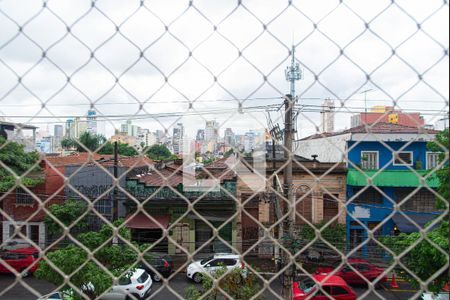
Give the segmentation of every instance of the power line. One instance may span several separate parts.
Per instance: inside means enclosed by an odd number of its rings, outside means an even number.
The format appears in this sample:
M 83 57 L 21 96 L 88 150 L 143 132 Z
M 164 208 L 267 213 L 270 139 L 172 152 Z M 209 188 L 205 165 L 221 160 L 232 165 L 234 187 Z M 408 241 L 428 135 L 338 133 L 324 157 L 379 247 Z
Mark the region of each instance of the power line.
M 83 106 L 87 106 L 91 107 L 107 105 L 125 105 L 158 104 L 187 103 L 185 104 L 204 103 L 227 102 L 243 102 L 250 101 L 273 100 L 279 100 L 283 98 L 283 96 L 273 96 L 271 97 L 239 98 L 219 99 L 179 100 L 143 101 L 125 102 L 121 100 L 117 101 L 110 100 L 107 102 L 96 103 L 98 101 L 91 101 L 87 103 L 70 103 L 66 104 L 56 103 L 55 104 L 47 103 L 45 107 L 62 107 Z M 384 99 L 367 99 L 367 100 L 355 98 L 341 98 L 319 97 L 297 97 L 298 100 L 317 101 L 323 101 L 324 99 L 328 99 L 341 102 L 356 101 L 379 102 L 386 102 L 395 104 L 418 103 L 433 103 L 440 104 L 444 103 L 448 105 L 448 99 L 444 99 L 440 100 L 436 99 L 402 99 L 398 100 Z M 2 104 L 2 107 L 41 107 L 43 103 L 35 104 Z

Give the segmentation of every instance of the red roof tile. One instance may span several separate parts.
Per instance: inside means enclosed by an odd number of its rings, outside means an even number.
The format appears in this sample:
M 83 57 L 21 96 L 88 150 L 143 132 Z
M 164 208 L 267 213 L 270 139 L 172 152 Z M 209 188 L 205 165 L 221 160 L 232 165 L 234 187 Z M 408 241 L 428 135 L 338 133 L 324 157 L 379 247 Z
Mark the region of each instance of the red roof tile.
M 113 155 L 105 155 L 94 153 L 93 152 L 91 157 L 90 154 L 86 152 L 80 152 L 82 153 L 77 153 L 66 156 L 50 156 L 45 158 L 45 160 L 54 166 L 77 165 L 81 165 L 87 162 L 91 163 L 95 161 L 103 166 L 113 166 Z M 147 157 L 135 156 L 129 157 L 123 156 L 119 156 L 118 161 L 118 167 L 129 167 L 127 168 L 135 167 L 133 168 L 152 165 L 155 163 Z
M 66 156 L 49 156 L 45 158 L 45 160 L 54 166 L 75 165 L 80 164 L 80 165 L 93 160 L 98 160 L 103 157 L 103 158 L 107 159 L 112 157 L 112 155 L 102 155 L 95 153 L 89 154 L 91 153 L 84 152 L 80 152 L 82 153 L 76 153 Z
M 423 133 L 430 134 L 436 134 L 440 131 L 431 129 L 427 129 L 416 126 L 409 126 L 387 123 L 380 122 L 370 125 L 362 125 L 338 132 L 330 133 L 326 133 L 316 134 L 300 139 L 301 141 L 305 140 L 316 139 L 333 136 L 351 133 L 368 133 L 368 132 L 376 134 L 395 133 L 406 133 L 419 134 Z

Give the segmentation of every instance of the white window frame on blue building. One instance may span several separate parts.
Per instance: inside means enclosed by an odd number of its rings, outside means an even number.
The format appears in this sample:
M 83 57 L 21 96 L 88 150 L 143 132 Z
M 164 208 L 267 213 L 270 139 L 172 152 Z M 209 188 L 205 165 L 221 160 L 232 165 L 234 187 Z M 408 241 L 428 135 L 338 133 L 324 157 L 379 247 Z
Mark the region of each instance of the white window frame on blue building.
M 414 158 L 413 151 L 395 151 L 397 152 L 393 152 L 393 166 L 412 166 L 414 161 Z M 398 157 L 400 160 L 400 156 L 399 155 L 402 153 L 409 153 L 410 155 L 410 162 L 409 164 L 401 162 L 401 161 L 397 163 L 396 160 L 397 158 Z M 397 155 L 397 157 L 396 158 L 396 153 Z
M 361 168 L 364 169 L 370 169 L 372 170 L 379 169 L 379 151 L 361 151 Z M 376 157 L 375 168 L 368 168 L 364 166 L 364 162 L 363 158 L 365 154 L 376 154 Z M 372 165 L 374 164 L 372 163 L 367 162 L 366 164 L 367 166 Z
M 426 153 L 426 168 L 427 170 L 436 168 L 439 164 L 439 158 L 440 152 L 436 152 L 428 151 Z M 434 156 L 433 160 L 432 158 L 432 163 L 430 163 L 430 156 Z

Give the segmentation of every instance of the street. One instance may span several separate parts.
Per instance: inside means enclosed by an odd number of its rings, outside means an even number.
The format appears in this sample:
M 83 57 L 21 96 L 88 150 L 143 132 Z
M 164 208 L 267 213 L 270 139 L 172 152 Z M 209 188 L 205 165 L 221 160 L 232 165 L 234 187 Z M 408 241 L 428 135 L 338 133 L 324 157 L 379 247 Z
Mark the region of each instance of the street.
M 19 282 L 15 282 L 15 278 L 10 275 L 1 274 L 0 277 L 0 292 L 1 292 L 8 288 L 8 291 L 0 297 L 0 300 L 34 300 L 38 298 L 29 289 Z M 415 293 L 407 287 L 406 284 L 399 282 L 399 289 L 391 289 L 390 285 L 387 284 L 381 289 L 376 290 L 382 298 L 387 300 L 410 299 Z M 31 276 L 22 281 L 37 292 L 43 294 L 49 293 L 56 287 L 49 283 L 35 278 Z M 162 283 L 153 283 L 152 296 L 150 299 L 157 299 L 164 300 L 179 299 L 167 287 L 163 287 Z M 193 283 L 186 278 L 183 274 L 177 274 L 170 282 L 170 287 L 184 298 L 186 288 Z M 274 280 L 270 286 L 277 295 L 281 295 L 281 285 L 278 280 Z M 277 299 L 270 290 L 265 290 L 263 294 L 265 299 Z M 363 295 L 366 291 L 366 287 L 357 287 L 353 287 L 359 296 Z M 380 297 L 372 293 L 364 297 L 364 299 L 380 299 Z

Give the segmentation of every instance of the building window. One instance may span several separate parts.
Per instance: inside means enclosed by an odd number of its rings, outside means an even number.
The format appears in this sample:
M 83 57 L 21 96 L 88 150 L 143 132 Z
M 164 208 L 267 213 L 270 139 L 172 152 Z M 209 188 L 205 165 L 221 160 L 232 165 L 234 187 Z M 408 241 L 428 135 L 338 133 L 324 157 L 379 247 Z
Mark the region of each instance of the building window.
M 339 196 L 339 194 L 332 194 L 334 195 L 327 194 L 323 194 L 323 217 L 324 221 L 328 221 L 335 217 L 338 213 L 339 211 L 339 201 L 337 200 Z
M 95 208 L 100 214 L 105 215 L 112 215 L 112 201 L 108 199 L 99 199 L 95 204 L 94 206 Z
M 440 153 L 438 152 L 427 152 L 426 155 L 426 169 L 433 169 L 437 167 L 439 163 L 439 157 Z
M 378 151 L 362 151 L 361 154 L 361 168 L 364 169 L 369 169 L 369 170 L 373 169 L 377 169 L 379 168 L 378 163 L 379 165 L 378 156 Z
M 427 189 L 423 188 L 419 190 L 414 192 L 414 189 L 401 189 L 396 192 L 397 202 L 399 202 L 408 197 L 410 197 L 401 205 L 400 209 L 404 211 L 425 212 L 433 212 L 437 210 L 436 207 L 435 195 Z M 410 196 L 411 193 L 415 193 L 413 194 Z
M 26 191 L 21 188 L 17 188 L 16 191 L 16 204 L 33 204 L 33 197 Z
M 383 196 L 379 191 L 372 187 L 368 187 L 370 188 L 365 189 L 362 193 L 355 197 L 352 203 L 359 204 L 382 204 L 383 202 Z M 356 195 L 363 188 L 353 188 L 354 195 Z
M 24 239 L 20 236 L 15 234 L 15 226 L 13 225 L 9 225 L 9 237 L 12 239 Z M 23 236 L 27 237 L 27 226 L 24 224 L 16 224 L 17 227 L 20 227 L 20 232 Z
M 394 161 L 393 165 L 410 166 L 412 165 L 413 159 L 413 155 L 412 151 L 400 151 L 398 152 L 394 152 Z

